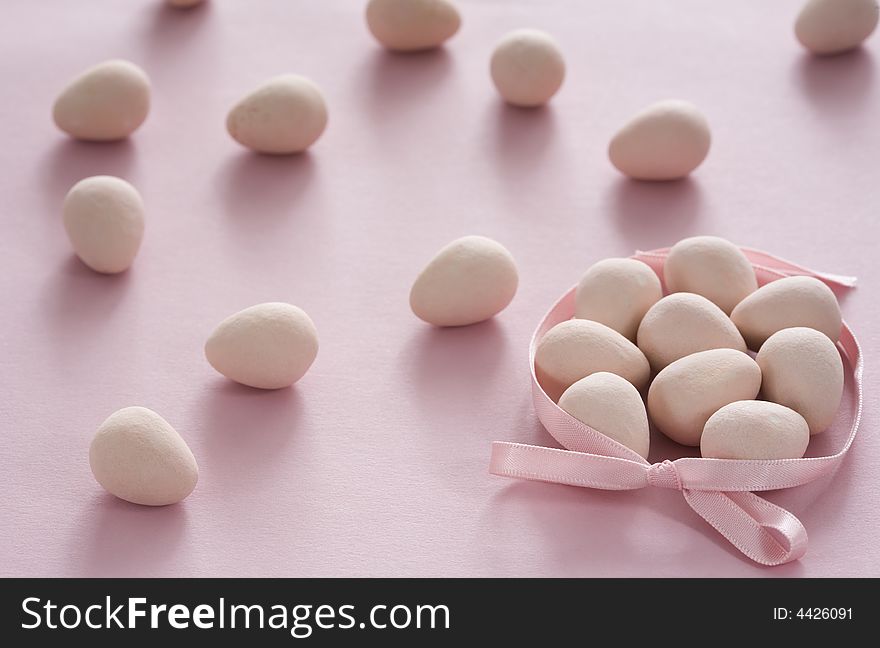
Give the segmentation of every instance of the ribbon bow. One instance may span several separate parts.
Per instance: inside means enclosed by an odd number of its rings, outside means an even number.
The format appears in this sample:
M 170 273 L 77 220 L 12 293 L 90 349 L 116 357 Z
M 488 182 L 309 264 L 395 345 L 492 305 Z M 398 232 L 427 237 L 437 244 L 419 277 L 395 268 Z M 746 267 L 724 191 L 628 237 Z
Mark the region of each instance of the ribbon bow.
M 852 371 L 856 402 L 855 416 L 845 445 L 838 453 L 829 456 L 780 460 L 735 460 L 686 457 L 652 464 L 630 449 L 589 427 L 557 406 L 538 384 L 534 368 L 536 344 L 551 327 L 573 316 L 575 289 L 571 289 L 547 314 L 533 336 L 530 349 L 533 399 L 537 415 L 547 430 L 565 449 L 560 449 L 509 442 L 493 442 L 489 472 L 496 475 L 607 490 L 633 490 L 651 486 L 679 490 L 691 508 L 754 562 L 772 566 L 796 560 L 804 555 L 808 543 L 806 530 L 795 515 L 750 492 L 781 489 L 805 484 L 832 472 L 840 463 L 853 443 L 861 420 L 863 362 L 858 342 L 847 324 L 843 323 L 838 346 Z M 756 270 L 760 286 L 782 277 L 798 275 L 812 276 L 834 286 L 852 288 L 856 278 L 813 271 L 757 250 L 742 248 Z M 662 267 L 669 250 L 665 249 L 637 253 L 632 257 L 647 263 L 662 276 Z

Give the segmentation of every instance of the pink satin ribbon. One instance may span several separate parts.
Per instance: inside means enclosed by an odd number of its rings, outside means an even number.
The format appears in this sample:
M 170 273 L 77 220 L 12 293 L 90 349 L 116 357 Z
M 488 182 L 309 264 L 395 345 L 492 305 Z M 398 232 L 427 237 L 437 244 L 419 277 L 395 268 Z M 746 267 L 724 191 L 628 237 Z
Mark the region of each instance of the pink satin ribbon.
M 830 473 L 839 465 L 853 443 L 861 420 L 863 363 L 859 344 L 849 327 L 843 323 L 838 346 L 853 372 L 856 408 L 848 438 L 840 451 L 830 456 L 783 460 L 737 460 L 686 458 L 650 464 L 635 452 L 584 424 L 557 406 L 538 384 L 534 368 L 534 356 L 537 343 L 549 329 L 574 315 L 574 287 L 558 301 L 544 318 L 532 337 L 530 351 L 533 401 L 537 415 L 546 429 L 566 449 L 560 449 L 506 442 L 493 442 L 489 472 L 496 475 L 607 490 L 633 490 L 651 486 L 680 490 L 690 507 L 754 562 L 772 566 L 794 561 L 804 555 L 808 543 L 806 530 L 796 516 L 750 492 L 780 489 L 805 484 Z M 832 286 L 854 287 L 856 278 L 813 271 L 760 251 L 742 248 L 756 270 L 760 286 L 781 277 L 797 275 L 813 276 Z M 637 253 L 632 257 L 647 262 L 662 278 L 662 267 L 669 248 Z

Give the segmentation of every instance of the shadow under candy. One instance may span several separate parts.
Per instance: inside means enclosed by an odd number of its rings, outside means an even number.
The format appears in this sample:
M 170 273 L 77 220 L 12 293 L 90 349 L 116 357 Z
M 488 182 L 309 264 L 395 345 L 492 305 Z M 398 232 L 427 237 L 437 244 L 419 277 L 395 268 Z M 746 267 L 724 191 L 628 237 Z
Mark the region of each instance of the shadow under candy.
M 444 416 L 468 402 L 478 406 L 484 401 L 483 397 L 491 388 L 491 380 L 503 360 L 507 342 L 505 330 L 494 318 L 481 323 L 460 327 L 437 327 L 425 325 L 415 334 L 406 346 L 401 358 L 406 365 L 413 382 L 411 391 L 419 400 L 427 416 L 437 415 Z M 454 408 L 450 408 L 451 403 L 457 404 Z
M 862 46 L 850 52 L 831 56 L 817 56 L 805 53 L 795 62 L 793 69 L 794 82 L 807 98 L 810 106 L 822 113 L 823 117 L 830 118 L 837 116 L 848 118 L 857 113 L 871 109 L 870 104 L 865 101 L 871 95 L 874 73 L 874 62 L 872 53 Z
M 86 575 L 99 577 L 153 577 L 164 573 L 163 566 L 172 559 L 186 534 L 187 520 L 186 502 L 160 507 L 143 506 L 127 502 L 107 493 L 101 493 L 95 496 L 89 507 L 88 513 L 90 520 L 83 522 L 82 526 L 90 527 L 89 531 L 76 538 L 71 560 L 74 575 Z
M 611 186 L 605 199 L 613 223 L 632 247 L 646 250 L 667 246 L 675 241 L 695 234 L 695 226 L 699 221 L 699 215 L 703 200 L 702 191 L 694 179 L 688 177 L 680 180 L 659 182 L 643 181 L 621 178 Z

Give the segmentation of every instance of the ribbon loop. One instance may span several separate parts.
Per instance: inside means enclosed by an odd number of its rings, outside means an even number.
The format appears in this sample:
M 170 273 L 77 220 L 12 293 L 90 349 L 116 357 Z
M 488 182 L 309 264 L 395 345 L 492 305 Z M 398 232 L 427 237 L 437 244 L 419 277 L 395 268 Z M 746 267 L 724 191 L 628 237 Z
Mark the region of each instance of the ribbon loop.
M 808 542 L 806 529 L 796 516 L 750 492 L 697 491 L 684 489 L 683 494 L 690 507 L 744 554 L 756 562 L 770 567 L 800 559 L 806 551 Z

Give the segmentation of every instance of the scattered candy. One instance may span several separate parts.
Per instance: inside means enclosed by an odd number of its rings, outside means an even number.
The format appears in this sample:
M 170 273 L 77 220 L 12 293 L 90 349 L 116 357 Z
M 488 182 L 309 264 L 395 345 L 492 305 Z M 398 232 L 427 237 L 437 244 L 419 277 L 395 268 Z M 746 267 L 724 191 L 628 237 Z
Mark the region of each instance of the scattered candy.
M 599 261 L 588 269 L 578 285 L 575 298 L 575 317 L 599 322 L 615 330 L 632 341 L 635 341 L 638 327 L 645 314 L 663 295 L 660 280 L 648 265 L 635 259 L 612 258 Z
M 844 383 L 843 364 L 837 348 L 827 336 L 811 328 L 795 327 L 781 330 L 768 338 L 761 347 L 756 359 L 763 375 L 761 391 L 764 398 L 797 411 L 808 423 L 812 435 L 822 432 L 833 423 L 841 401 Z
M 303 310 L 290 304 L 273 302 L 252 306 L 230 316 L 218 325 L 205 344 L 205 354 L 208 361 L 218 372 L 235 381 L 248 386 L 264 389 L 277 389 L 290 386 L 304 375 L 315 360 L 318 349 L 317 331 L 313 322 Z
M 416 51 L 430 49 L 440 46 L 457 32 L 461 23 L 460 15 L 454 4 L 448 0 L 370 0 L 366 9 L 366 18 L 369 29 L 377 40 L 387 49 L 399 51 Z
M 809 429 L 806 422 L 797 412 L 781 405 L 769 402 L 752 400 L 741 400 L 722 407 L 709 418 L 704 428 L 700 444 L 702 456 L 706 458 L 758 460 L 791 459 L 803 457 L 810 439 Z
M 830 55 L 849 51 L 859 46 L 876 28 L 880 11 L 877 0 L 809 0 L 800 12 L 795 25 L 795 36 L 805 48 L 817 55 Z
M 731 318 L 752 350 L 758 350 L 767 338 L 781 329 L 800 326 L 818 329 L 836 343 L 839 337 L 842 321 L 840 310 L 836 297 L 829 287 L 816 278 L 804 276 L 792 276 L 773 281 L 763 286 L 740 302 L 731 313 Z
M 135 64 L 122 60 L 110 60 L 88 69 L 73 80 L 60 94 L 53 107 L 53 117 L 57 126 L 72 137 L 83 140 L 108 141 L 124 139 L 137 129 L 148 116 L 150 105 L 150 82 L 145 72 Z
M 752 265 L 740 249 L 725 239 L 712 236 L 698 236 L 681 240 L 672 247 L 664 265 L 664 278 L 668 292 L 689 292 L 701 295 L 716 304 L 728 315 L 739 302 L 758 288 L 756 276 Z
M 534 360 L 536 376 L 540 385 L 552 400 L 557 401 L 564 391 L 578 380 L 597 372 L 608 372 L 616 374 L 627 380 L 640 390 L 647 385 L 650 374 L 650 368 L 647 360 L 639 348 L 618 332 L 600 323 L 588 320 L 573 319 L 559 323 L 548 331 L 538 343 Z
M 674 441 L 689 446 L 699 446 L 704 426 L 709 417 L 722 407 L 735 401 L 756 399 L 761 386 L 762 376 L 758 365 L 748 354 L 732 349 L 713 349 L 688 355 L 673 362 L 657 374 L 650 386 L 647 403 L 651 419 L 658 429 Z
M 127 407 L 114 413 L 100 425 L 90 445 L 89 460 L 94 477 L 102 487 L 117 497 L 136 504 L 158 506 L 173 504 L 186 498 L 194 489 L 198 480 L 198 468 L 195 458 L 186 443 L 170 424 L 155 412 L 143 407 Z
M 674 361 L 696 352 L 719 348 L 730 348 L 745 352 L 746 344 L 734 324 L 720 308 L 704 297 L 691 293 L 673 293 L 660 300 L 647 312 L 638 329 L 637 338 L 638 346 L 650 362 L 652 368 L 658 372 Z
M 325 129 L 328 118 L 326 105 L 320 89 L 310 80 L 298 75 L 288 74 L 272 78 L 244 98 L 232 108 L 227 117 L 227 130 L 234 139 L 244 146 L 262 153 L 275 154 L 291 154 L 303 152 L 319 138 Z
M 518 275 L 515 262 L 509 251 L 496 241 L 482 236 L 467 236 L 456 240 L 441 249 L 415 280 L 410 293 L 410 303 L 413 313 L 421 319 L 436 326 L 463 326 L 487 320 L 503 310 L 512 300 L 518 287 Z
M 673 180 L 685 177 L 700 165 L 709 152 L 711 136 L 707 120 L 695 106 L 687 102 L 678 100 L 666 100 L 651 105 L 631 119 L 611 140 L 608 152 L 612 164 L 625 175 L 637 180 Z
M 69 190 L 63 205 L 63 221 L 69 239 L 75 252 L 84 263 L 97 272 L 112 274 L 122 272 L 130 267 L 140 247 L 144 230 L 144 205 L 138 192 L 131 184 L 119 178 L 111 176 L 93 176 L 80 181 Z
M 579 380 L 566 389 L 559 400 L 559 406 L 574 417 L 595 430 L 628 447 L 643 457 L 647 459 L 650 444 L 648 419 L 639 391 L 629 382 L 620 376 L 606 372 L 597 372 Z
M 507 34 L 496 46 L 491 59 L 490 70 L 493 81 L 502 98 L 511 105 L 522 107 L 535 107 L 547 103 L 561 86 L 565 76 L 565 63 L 556 41 L 547 33 L 533 29 L 520 29 Z

